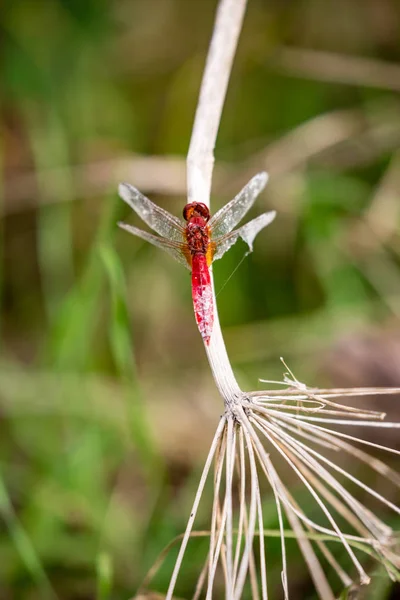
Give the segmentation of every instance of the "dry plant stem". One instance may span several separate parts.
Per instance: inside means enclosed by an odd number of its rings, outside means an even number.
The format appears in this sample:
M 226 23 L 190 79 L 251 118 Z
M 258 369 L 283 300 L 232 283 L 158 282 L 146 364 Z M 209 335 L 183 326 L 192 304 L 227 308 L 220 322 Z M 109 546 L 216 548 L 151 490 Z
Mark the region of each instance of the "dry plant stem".
M 213 565 L 215 552 L 216 527 L 218 510 L 220 485 L 225 454 L 226 440 L 224 435 L 216 457 L 215 465 L 214 486 L 214 495 L 212 513 L 212 517 L 210 538 L 208 575 L 208 589 L 212 589 L 213 581 Z
M 258 579 L 257 575 L 257 571 L 253 548 L 252 549 L 250 554 L 249 563 L 249 576 L 251 588 L 251 595 L 254 600 L 259 600 Z M 248 518 L 246 504 L 244 504 L 244 531 L 247 536 L 248 529 Z M 240 430 L 243 438 L 243 430 L 240 426 Z M 236 573 L 235 582 L 238 575 Z M 243 446 L 243 454 L 244 452 L 244 444 Z
M 318 453 L 309 448 L 300 442 L 296 441 L 290 436 L 279 430 L 263 423 L 262 426 L 275 434 L 275 439 L 279 439 L 283 442 L 282 447 L 291 448 L 297 457 L 301 459 L 305 465 L 310 465 L 312 470 L 323 478 L 334 489 L 339 493 L 358 517 L 370 531 L 375 533 L 376 537 L 385 539 L 391 533 L 391 529 L 385 526 L 381 521 L 377 519 L 360 503 L 336 480 L 331 476 L 329 472 L 322 467 L 311 455 L 315 455 L 322 461 L 330 465 L 333 469 L 338 471 L 358 485 L 376 497 L 385 504 L 390 506 L 396 512 L 400 512 L 394 505 L 370 488 Z M 363 530 L 361 535 L 368 535 L 368 530 Z M 311 476 L 310 469 L 306 468 L 310 480 Z M 340 505 L 336 508 L 340 513 L 341 505 Z M 330 499 L 331 504 L 334 504 L 333 498 Z
M 257 491 L 257 508 L 258 512 L 259 532 L 260 563 L 261 578 L 262 596 L 263 600 L 268 600 L 267 579 L 266 561 L 265 552 L 264 528 L 263 523 L 263 518 L 261 496 L 260 491 L 258 486 Z
M 345 587 L 351 586 L 352 582 L 351 578 L 345 573 L 331 553 L 328 549 L 323 541 L 317 539 L 316 543 L 325 557 L 336 572 Z M 292 505 L 295 506 L 298 511 L 302 510 L 301 509 L 297 502 L 287 489 L 287 496 Z M 317 569 L 315 574 L 311 573 L 313 580 L 314 578 L 317 573 L 321 584 L 321 569 L 319 563 L 318 564 L 320 571 L 319 573 Z M 312 536 L 313 532 L 312 528 L 308 524 L 304 524 L 310 536 Z M 324 580 L 327 586 L 327 580 L 323 577 Z M 297 526 L 301 525 L 297 520 Z M 318 591 L 320 586 L 316 585 Z M 322 598 L 325 598 L 325 595 L 321 595 Z M 290 518 L 289 517 L 289 521 L 292 525 Z M 332 592 L 330 589 L 330 595 Z M 302 534 L 299 536 L 302 537 Z
M 319 453 L 300 442 L 295 440 L 290 436 L 286 434 L 276 427 L 270 425 L 269 428 L 280 436 L 291 446 L 303 450 L 310 464 L 315 464 L 311 456 L 312 455 L 317 457 L 321 461 L 325 463 L 360 487 L 379 500 L 394 511 L 400 514 L 400 508 L 384 498 L 383 496 L 368 486 L 364 484 L 359 480 L 331 461 Z M 353 497 L 351 501 L 356 501 Z M 345 492 L 344 487 L 342 492 Z
M 333 505 L 339 514 L 346 518 L 353 526 L 357 530 L 363 535 L 368 535 L 369 533 L 367 529 L 363 528 L 360 531 L 360 526 L 358 526 L 358 521 L 350 511 L 341 503 L 336 501 L 336 498 L 330 493 L 326 489 L 324 486 L 322 495 L 327 499 L 329 503 Z M 335 536 L 336 534 L 334 531 L 323 528 L 309 520 L 303 514 L 301 517 L 307 525 L 311 525 L 317 530 L 327 532 L 331 535 Z M 307 474 L 315 487 L 319 488 L 316 484 L 316 480 L 309 470 L 307 470 Z M 265 428 L 265 423 L 259 422 L 255 419 L 251 420 L 261 429 Z M 275 441 L 279 446 L 279 438 Z M 305 467 L 302 467 L 304 472 Z M 348 538 L 350 536 L 344 536 Z
M 377 394 L 383 395 L 388 394 L 388 395 L 400 393 L 400 388 L 364 387 L 359 387 L 355 388 L 342 388 L 326 389 L 320 388 L 317 390 L 318 396 L 324 402 L 329 398 L 338 398 L 360 396 L 371 396 Z M 271 398 L 275 396 L 288 396 L 292 399 L 299 399 L 306 401 L 311 398 L 315 398 L 312 388 L 304 388 L 303 392 L 299 391 L 297 397 L 294 389 L 290 387 L 285 390 L 264 390 L 248 392 L 247 394 L 249 397 L 254 396 L 258 398 L 265 397 L 270 402 Z M 281 385 L 287 384 L 287 382 L 276 381 L 276 382 L 260 379 L 261 382 L 275 383 Z M 351 407 L 342 406 L 345 409 L 351 411 L 358 410 Z M 385 414 L 372 411 L 376 414 Z M 368 410 L 362 412 L 372 412 Z M 296 389 L 301 389 L 297 387 Z
M 246 474 L 245 469 L 243 427 L 238 427 L 239 431 L 240 449 L 239 447 L 240 457 L 240 467 L 239 474 L 244 477 L 240 482 L 240 502 L 239 525 L 238 536 L 235 555 L 234 576 L 234 581 L 236 584 L 237 576 L 237 570 L 239 558 L 242 526 L 242 519 L 244 518 L 246 532 L 248 531 L 245 498 L 245 478 Z M 255 472 L 257 479 L 256 492 L 257 512 L 259 528 L 257 533 L 259 537 L 260 551 L 261 590 L 263 600 L 268 600 L 267 578 L 267 574 L 265 556 L 265 549 L 264 530 L 260 489 L 259 490 L 257 470 Z M 252 593 L 252 599 L 259 600 L 257 577 L 254 560 L 253 552 L 251 550 L 249 560 L 249 570 Z M 249 451 L 250 466 L 253 466 L 252 457 Z M 254 477 L 254 466 L 251 474 Z
M 242 427 L 238 427 L 239 445 L 239 452 L 236 456 L 237 470 L 239 481 L 238 493 L 239 501 L 239 523 L 237 532 L 237 536 L 233 569 L 233 586 L 236 586 L 239 562 L 241 552 L 243 531 L 247 536 L 248 526 L 248 522 L 246 502 L 246 471 L 245 452 L 243 431 Z M 255 600 L 259 600 L 257 576 L 254 554 L 252 549 L 249 560 L 249 576 L 251 588 L 251 597 Z
M 239 428 L 239 456 L 236 457 L 238 475 L 239 477 L 239 517 L 238 530 L 235 553 L 233 572 L 233 583 L 235 586 L 241 548 L 243 525 L 244 527 L 244 520 L 246 517 L 246 502 L 245 498 L 246 486 L 246 477 L 245 458 L 244 447 L 243 432 L 242 428 Z
M 224 430 L 226 418 L 222 416 L 213 439 L 210 449 L 203 471 L 195 498 L 191 513 L 189 518 L 176 563 L 171 578 L 166 598 L 166 600 L 171 600 L 179 571 L 194 522 L 200 501 L 208 475 L 220 438 Z
M 194 595 L 193 594 L 192 600 L 199 600 L 200 597 L 203 590 L 203 587 L 206 580 L 206 577 L 208 569 L 208 559 L 207 559 L 199 576 Z
M 336 600 L 332 590 L 314 550 L 310 541 L 304 534 L 304 531 L 301 523 L 296 513 L 286 506 L 285 511 L 290 525 L 294 532 L 301 551 L 308 568 L 311 577 L 313 581 L 319 596 L 325 600 Z
M 247 0 L 221 0 L 218 6 L 213 35 L 210 45 L 205 69 L 202 80 L 200 93 L 187 160 L 187 170 L 188 202 L 198 201 L 210 205 L 210 197 L 212 174 L 214 163 L 214 149 L 230 74 L 241 28 Z
M 300 511 L 300 509 L 288 490 L 286 488 L 284 492 L 289 501 L 285 506 L 286 515 L 293 530 L 294 536 L 296 537 L 305 560 L 309 568 L 310 573 L 320 597 L 326 600 L 333 600 L 334 596 L 316 555 L 309 540 L 305 534 L 297 515 Z M 268 480 L 270 478 L 269 474 L 264 463 L 260 463 Z M 275 473 L 275 480 L 277 484 L 282 490 L 282 484 L 276 472 Z M 280 531 L 280 536 L 283 544 L 284 542 L 283 535 L 287 536 L 287 532 Z M 313 531 L 307 523 L 306 524 L 307 531 Z M 291 509 L 291 505 L 297 508 L 296 512 Z M 313 539 L 313 533 L 310 533 L 310 539 Z
M 207 600 L 212 600 L 213 585 L 219 558 L 225 530 L 226 518 L 226 497 L 223 506 L 221 515 L 219 521 L 219 528 L 215 552 L 211 569 L 210 580 L 206 596 Z
M 335 436 L 344 437 L 360 443 L 366 443 L 364 440 L 335 431 L 334 437 L 329 429 L 313 425 L 305 427 L 314 433 L 307 434 L 303 431 L 304 427 L 304 422 L 300 426 L 294 427 L 281 421 L 279 422 L 272 417 L 271 421 L 283 428 L 293 432 L 306 439 L 310 439 L 317 444 L 321 443 L 321 439 L 325 439 L 329 440 L 329 447 L 337 451 L 343 450 L 366 464 L 378 473 L 390 479 L 395 486 L 400 487 L 400 475 L 381 461 L 352 445 L 335 438 Z M 377 444 L 368 444 L 383 450 L 392 451 L 398 455 L 400 452 Z
M 233 525 L 232 502 L 232 487 L 236 445 L 236 434 L 234 427 L 233 416 L 228 416 L 227 439 L 226 477 L 226 492 L 227 514 L 226 537 L 226 553 L 227 571 L 226 594 L 226 599 L 228 600 L 232 599 L 233 581 L 232 546 L 233 546 Z
M 274 495 L 277 511 L 280 531 L 282 559 L 283 566 L 282 575 L 282 582 L 285 596 L 285 600 L 288 598 L 287 577 L 287 573 L 286 552 L 282 513 L 278 488 L 279 479 L 268 455 L 254 431 L 252 426 L 242 407 L 239 407 L 238 410 L 242 424 L 245 429 L 245 436 L 250 438 L 251 442 L 254 446 L 262 467 L 271 486 Z
M 242 393 L 234 375 L 227 353 L 220 326 L 216 302 L 215 289 L 213 284 L 214 318 L 214 324 L 209 346 L 205 346 L 209 363 L 218 389 L 224 400 L 226 406 L 231 406 L 235 399 L 239 399 Z
M 328 562 L 332 567 L 337 574 L 340 579 L 345 587 L 349 586 L 353 583 L 351 579 L 338 563 L 323 541 L 317 539 L 316 543 L 325 557 Z M 290 502 L 300 511 L 300 507 L 288 490 L 287 495 Z M 306 524 L 306 529 L 311 536 L 313 533 L 312 528 Z
M 250 557 L 252 550 L 253 541 L 255 533 L 255 529 L 257 513 L 257 497 L 258 481 L 256 468 L 252 446 L 247 435 L 246 431 L 244 431 L 249 459 L 250 464 L 251 484 L 249 518 L 249 523 L 245 539 L 245 547 L 239 569 L 233 597 L 236 600 L 240 600 L 248 569 Z
M 394 581 L 399 581 L 399 572 L 400 564 L 399 557 L 389 550 L 385 550 L 385 555 L 379 555 L 373 546 L 372 541 L 364 538 L 352 536 L 346 536 L 351 542 L 355 549 L 361 551 L 371 558 L 381 561 L 389 576 Z M 156 560 L 147 573 L 138 591 L 146 593 L 147 588 L 172 548 L 183 539 L 184 533 L 177 536 L 163 548 Z M 313 531 L 306 533 L 301 533 L 292 525 L 292 521 L 289 519 L 290 528 L 284 531 L 285 538 L 294 539 L 298 542 L 302 540 L 315 541 L 316 544 L 328 542 L 339 542 L 338 538 L 331 535 L 315 533 Z M 190 537 L 194 539 L 197 538 L 210 538 L 210 530 L 197 530 L 191 532 Z M 280 538 L 281 532 L 274 529 L 264 529 L 264 537 Z M 252 588 L 252 599 L 257 600 L 259 598 L 257 589 L 253 592 Z M 286 491 L 287 497 L 295 507 L 296 503 L 292 498 L 287 489 Z M 251 576 L 251 565 L 253 560 L 251 555 L 249 572 Z M 259 531 L 255 531 L 255 536 L 259 535 Z M 208 564 L 208 560 L 205 566 L 207 572 Z M 325 600 L 325 597 L 322 593 L 321 598 Z M 353 581 L 349 579 L 349 585 Z M 300 509 L 297 506 L 297 513 Z M 256 584 L 257 586 L 257 579 L 255 579 Z
M 237 45 L 246 5 L 246 0 L 221 0 L 218 6 L 215 24 L 202 82 L 187 160 L 187 170 L 188 202 L 197 201 L 202 202 L 210 207 L 210 195 L 214 158 L 214 148 L 233 60 Z M 221 394 L 227 403 L 233 397 L 239 397 L 240 390 L 233 373 L 222 336 L 216 307 L 215 292 L 213 292 L 215 310 L 213 331 L 209 346 L 206 347 L 208 358 L 216 383 Z
M 255 424 L 257 425 L 271 444 L 275 447 L 288 463 L 308 490 L 327 518 L 334 530 L 327 530 L 321 527 L 318 527 L 319 530 L 329 531 L 330 534 L 337 535 L 346 549 L 354 565 L 359 573 L 361 583 L 368 583 L 369 579 L 355 555 L 348 542 L 345 535 L 341 531 L 336 521 L 325 504 L 315 491 L 307 479 L 303 474 L 299 468 L 299 463 L 297 458 L 289 450 L 283 450 L 281 446 L 267 430 L 263 427 L 260 427 L 258 423 Z M 303 519 L 316 528 L 317 528 L 315 523 L 311 523 L 308 519 Z
M 210 540 L 208 576 L 207 596 L 211 596 L 214 580 L 217 562 L 220 550 L 220 544 L 222 541 L 221 533 L 222 529 L 222 520 L 219 514 L 219 494 L 226 449 L 226 426 L 224 432 L 224 436 L 216 458 L 215 465 L 214 494 Z M 218 521 L 219 528 L 218 537 L 217 534 L 217 522 Z M 218 539 L 218 543 L 216 545 L 216 536 Z

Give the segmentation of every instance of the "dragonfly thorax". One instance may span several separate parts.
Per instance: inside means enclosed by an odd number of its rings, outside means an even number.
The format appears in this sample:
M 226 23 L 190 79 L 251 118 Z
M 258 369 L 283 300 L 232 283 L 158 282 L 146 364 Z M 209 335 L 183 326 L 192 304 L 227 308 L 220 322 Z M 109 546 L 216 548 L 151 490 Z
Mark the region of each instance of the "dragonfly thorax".
M 193 255 L 197 253 L 206 253 L 209 243 L 209 235 L 208 228 L 204 219 L 200 217 L 192 217 L 186 227 L 186 236 L 189 249 L 191 254 Z

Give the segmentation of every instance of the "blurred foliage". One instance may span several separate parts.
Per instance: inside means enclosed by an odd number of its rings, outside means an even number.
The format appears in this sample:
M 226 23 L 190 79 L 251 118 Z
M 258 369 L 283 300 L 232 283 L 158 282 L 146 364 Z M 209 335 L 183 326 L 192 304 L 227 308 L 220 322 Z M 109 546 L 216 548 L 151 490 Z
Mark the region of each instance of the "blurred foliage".
M 132 596 L 162 548 L 183 530 L 204 456 L 221 409 L 192 316 L 188 273 L 153 249 L 117 230 L 116 220 L 131 217 L 115 192 L 122 175 L 177 215 L 184 204 L 183 170 L 202 71 L 216 5 L 215 0 L 85 0 L 4 0 L 0 7 L 1 47 L 1 227 L 0 510 L 0 597 L 6 599 L 120 599 Z M 258 377 L 280 378 L 279 354 L 310 384 L 332 381 L 346 385 L 399 385 L 400 335 L 399 145 L 400 139 L 399 62 L 400 10 L 396 0 L 300 0 L 296 2 L 250 0 L 216 148 L 217 182 L 214 209 L 230 198 L 261 167 L 271 170 L 271 185 L 257 203 L 257 211 L 273 207 L 280 211 L 276 222 L 256 240 L 255 251 L 230 278 L 245 252 L 239 243 L 215 268 L 220 314 L 230 354 L 243 385 L 254 389 Z M 316 598 L 295 543 L 287 543 L 294 598 Z M 185 581 L 180 582 L 179 595 L 189 597 L 205 545 L 204 539 L 192 540 Z M 394 598 L 392 587 L 380 572 L 363 598 Z M 281 568 L 279 543 L 271 539 L 271 577 L 278 589 Z M 165 591 L 176 548 L 168 556 L 155 581 L 157 589 Z M 277 527 L 273 500 L 265 493 L 265 528 Z M 333 69 L 325 53 L 339 53 L 339 68 Z M 173 155 L 177 158 L 169 172 L 161 159 Z M 148 156 L 160 156 L 159 163 L 136 163 Z M 207 526 L 207 510 L 204 506 L 198 529 Z M 396 419 L 393 399 L 386 410 Z M 302 47 L 316 53 L 304 58 Z

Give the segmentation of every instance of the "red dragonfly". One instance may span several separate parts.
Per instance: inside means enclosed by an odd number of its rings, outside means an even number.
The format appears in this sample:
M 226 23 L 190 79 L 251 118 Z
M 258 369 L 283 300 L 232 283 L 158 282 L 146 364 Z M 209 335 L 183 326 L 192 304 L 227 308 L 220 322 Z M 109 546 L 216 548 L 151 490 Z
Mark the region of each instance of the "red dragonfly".
M 236 230 L 232 231 L 252 206 L 257 196 L 265 186 L 268 178 L 264 172 L 254 176 L 235 198 L 223 207 L 212 218 L 207 206 L 200 202 L 187 203 L 183 210 L 183 216 L 186 223 L 182 223 L 178 218 L 156 205 L 130 184 L 120 184 L 119 193 L 123 200 L 128 203 L 147 225 L 160 236 L 157 236 L 125 223 L 119 223 L 120 227 L 164 250 L 192 271 L 192 294 L 195 316 L 199 330 L 206 345 L 210 342 L 213 326 L 213 292 L 209 269 L 212 262 L 218 259 L 241 237 L 248 245 L 251 253 L 255 236 L 275 218 L 275 211 L 262 214 Z

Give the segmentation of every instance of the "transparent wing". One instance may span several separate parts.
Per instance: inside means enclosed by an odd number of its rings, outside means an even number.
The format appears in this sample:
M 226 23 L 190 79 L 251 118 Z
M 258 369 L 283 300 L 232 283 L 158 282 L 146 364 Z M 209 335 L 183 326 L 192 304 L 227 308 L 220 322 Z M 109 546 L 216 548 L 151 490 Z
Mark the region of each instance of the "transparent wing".
M 190 265 L 189 265 L 182 247 L 183 245 L 165 238 L 158 237 L 152 234 L 135 227 L 122 222 L 117 223 L 121 228 L 138 237 L 164 250 L 179 262 L 190 269 Z
M 228 250 L 235 244 L 240 236 L 247 244 L 249 248 L 248 254 L 253 251 L 253 243 L 258 233 L 273 221 L 276 215 L 276 211 L 270 211 L 259 216 L 252 220 L 248 223 L 231 233 L 229 233 L 213 241 L 215 249 L 213 256 L 213 260 L 220 259 L 224 254 Z
M 266 185 L 268 178 L 267 172 L 261 172 L 252 178 L 244 188 L 239 193 L 236 197 L 220 209 L 210 220 L 208 224 L 212 231 L 213 238 L 217 238 L 230 232 L 241 220 L 252 206 L 256 198 Z
M 119 195 L 141 218 L 148 226 L 160 235 L 169 239 L 181 242 L 183 241 L 184 229 L 179 219 L 170 213 L 155 204 L 146 197 L 133 186 L 129 184 L 124 183 L 119 185 Z

